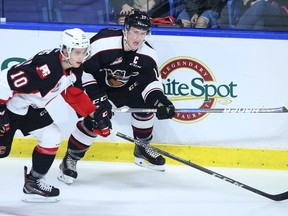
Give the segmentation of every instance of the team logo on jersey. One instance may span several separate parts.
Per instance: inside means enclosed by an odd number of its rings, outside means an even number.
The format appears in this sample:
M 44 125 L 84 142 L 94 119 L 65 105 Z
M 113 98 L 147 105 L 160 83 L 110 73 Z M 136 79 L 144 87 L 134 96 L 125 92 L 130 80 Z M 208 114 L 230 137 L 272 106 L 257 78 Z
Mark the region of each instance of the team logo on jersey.
M 105 69 L 107 68 L 99 70 L 102 72 L 104 71 L 106 73 L 106 77 L 105 81 L 108 86 L 115 88 L 124 86 L 129 80 L 129 79 L 131 76 L 132 75 L 127 76 L 127 74 L 125 70 L 117 70 L 113 71 L 110 69 Z
M 196 59 L 189 57 L 178 57 L 169 60 L 160 67 L 160 71 L 163 79 L 163 87 L 166 95 L 174 104 L 176 108 L 196 108 L 209 109 L 214 107 L 217 102 L 225 105 L 231 103 L 233 98 L 238 97 L 235 94 L 235 89 L 237 85 L 232 82 L 229 84 L 222 84 L 218 85 L 212 72 L 207 65 Z M 197 112 L 198 113 L 190 113 L 178 112 L 174 119 L 181 122 L 192 123 L 199 121 L 208 116 L 210 114 Z
M 45 79 L 51 72 L 47 64 L 43 65 L 39 67 L 36 67 L 36 71 L 41 79 Z

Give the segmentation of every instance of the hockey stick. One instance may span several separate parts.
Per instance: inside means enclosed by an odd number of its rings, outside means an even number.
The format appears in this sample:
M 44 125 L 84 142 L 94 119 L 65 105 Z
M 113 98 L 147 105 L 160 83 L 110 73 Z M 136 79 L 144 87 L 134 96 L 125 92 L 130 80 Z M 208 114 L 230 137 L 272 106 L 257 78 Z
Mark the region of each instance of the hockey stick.
M 163 155 L 174 160 L 189 166 L 197 169 L 201 171 L 223 180 L 232 184 L 239 187 L 243 188 L 252 192 L 270 199 L 276 201 L 280 201 L 288 199 L 288 191 L 283 193 L 272 195 L 247 185 L 238 181 L 232 179 L 213 171 L 193 163 L 189 161 L 183 159 L 164 151 L 157 148 L 153 146 L 151 146 L 154 150 Z M 134 143 L 140 146 L 144 147 L 148 145 L 146 142 L 137 140 L 127 135 L 117 132 L 116 134 L 117 136 Z
M 274 108 L 215 108 L 210 109 L 194 108 L 183 108 L 175 109 L 175 112 L 198 113 L 287 113 L 288 109 L 284 106 L 280 107 Z M 112 108 L 113 112 L 127 113 L 136 112 L 147 112 L 156 113 L 158 109 L 150 108 Z

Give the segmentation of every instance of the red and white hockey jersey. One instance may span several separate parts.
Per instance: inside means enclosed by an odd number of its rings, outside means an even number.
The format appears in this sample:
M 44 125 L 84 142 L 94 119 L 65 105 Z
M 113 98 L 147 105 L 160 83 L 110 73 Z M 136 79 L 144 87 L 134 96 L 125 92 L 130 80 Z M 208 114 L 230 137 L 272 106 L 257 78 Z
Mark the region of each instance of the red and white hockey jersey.
M 29 105 L 35 108 L 43 108 L 52 100 L 57 96 L 61 94 L 65 101 L 70 104 L 75 111 L 80 115 L 85 117 L 96 109 L 95 107 L 87 95 L 83 91 L 81 77 L 83 73 L 83 67 L 75 68 L 70 68 L 64 72 L 61 65 L 62 56 L 59 49 L 54 49 L 52 50 L 46 50 L 37 54 L 32 58 L 20 64 L 14 65 L 10 69 L 2 71 L 0 74 L 0 104 L 6 104 L 8 109 L 12 112 L 20 115 L 24 115 L 27 113 Z

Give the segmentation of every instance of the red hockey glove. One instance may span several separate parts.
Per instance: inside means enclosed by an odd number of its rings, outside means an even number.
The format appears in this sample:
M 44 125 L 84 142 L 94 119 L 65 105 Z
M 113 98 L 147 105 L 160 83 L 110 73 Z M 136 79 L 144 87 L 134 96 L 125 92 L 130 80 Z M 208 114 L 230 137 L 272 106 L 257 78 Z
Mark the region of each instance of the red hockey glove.
M 9 119 L 6 108 L 6 105 L 0 104 L 0 136 L 4 136 L 10 129 Z

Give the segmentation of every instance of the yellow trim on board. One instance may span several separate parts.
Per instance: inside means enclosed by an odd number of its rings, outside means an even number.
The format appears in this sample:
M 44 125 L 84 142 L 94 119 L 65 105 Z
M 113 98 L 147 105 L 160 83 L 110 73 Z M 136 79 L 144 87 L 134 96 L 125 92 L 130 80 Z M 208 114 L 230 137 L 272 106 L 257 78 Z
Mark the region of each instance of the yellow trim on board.
M 167 145 L 159 144 L 152 144 L 156 147 L 186 160 L 190 160 L 191 162 L 201 166 L 218 167 L 250 168 L 275 169 L 280 169 L 284 170 L 288 169 L 288 150 L 280 150 L 248 148 L 232 148 L 222 147 L 179 145 L 165 144 Z M 133 154 L 134 144 L 125 142 L 104 142 L 95 142 L 86 154 L 83 160 L 103 161 L 112 162 L 133 162 L 134 158 Z M 13 144 L 10 156 L 17 157 L 31 157 L 33 149 L 38 142 L 32 138 L 15 138 Z M 56 156 L 58 159 L 63 158 L 67 147 L 67 140 L 63 140 Z M 184 164 L 175 161 L 167 157 L 167 164 L 180 165 Z

